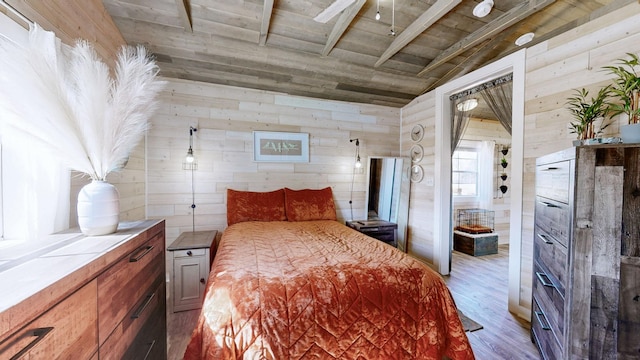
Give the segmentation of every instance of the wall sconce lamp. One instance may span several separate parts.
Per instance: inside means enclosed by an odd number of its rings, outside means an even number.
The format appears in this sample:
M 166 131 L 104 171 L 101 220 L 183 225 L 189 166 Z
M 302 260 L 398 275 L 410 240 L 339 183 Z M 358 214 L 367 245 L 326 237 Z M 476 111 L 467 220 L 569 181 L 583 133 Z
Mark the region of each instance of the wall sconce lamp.
M 355 140 L 356 150 L 356 160 L 354 165 L 356 169 L 358 169 L 362 167 L 361 158 L 360 159 L 359 148 L 359 139 L 357 138 L 353 139 L 350 139 L 350 142 L 354 142 Z
M 185 162 L 183 165 L 183 169 L 187 170 L 191 169 L 193 170 L 197 169 L 197 163 L 193 153 L 193 148 L 192 150 L 193 142 L 193 133 L 197 131 L 197 129 L 192 126 L 190 126 L 189 133 L 190 133 L 189 144 L 189 148 L 187 152 L 187 154 L 185 158 Z
M 192 216 L 192 231 L 195 232 L 195 210 L 196 206 L 195 202 L 194 179 L 194 172 L 197 168 L 197 162 L 193 153 L 193 133 L 197 131 L 197 129 L 190 125 L 189 134 L 189 148 L 187 154 L 183 163 L 183 170 L 191 170 L 191 182 L 192 202 L 191 206 Z

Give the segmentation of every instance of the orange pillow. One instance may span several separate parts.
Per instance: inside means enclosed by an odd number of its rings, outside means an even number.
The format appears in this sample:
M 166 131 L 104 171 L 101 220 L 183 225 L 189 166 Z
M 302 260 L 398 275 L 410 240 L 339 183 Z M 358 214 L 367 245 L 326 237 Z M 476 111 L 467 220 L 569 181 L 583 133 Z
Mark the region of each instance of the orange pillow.
M 286 214 L 288 221 L 330 220 L 336 220 L 336 211 L 333 199 L 331 186 L 318 190 L 308 189 L 298 190 L 294 190 L 287 188 L 284 189 Z
M 231 189 L 227 189 L 227 223 L 229 226 L 239 222 L 254 221 L 287 221 L 284 203 L 284 190 L 280 189 L 269 192 L 260 192 L 240 191 Z

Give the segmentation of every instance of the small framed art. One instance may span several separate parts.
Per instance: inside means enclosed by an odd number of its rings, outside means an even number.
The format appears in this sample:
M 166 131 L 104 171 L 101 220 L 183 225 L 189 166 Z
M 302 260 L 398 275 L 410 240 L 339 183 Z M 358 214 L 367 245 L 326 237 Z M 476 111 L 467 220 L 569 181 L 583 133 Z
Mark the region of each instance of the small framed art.
M 275 132 L 261 131 L 253 131 L 254 144 L 253 147 L 254 161 L 259 162 L 309 162 L 309 133 L 303 133 Z

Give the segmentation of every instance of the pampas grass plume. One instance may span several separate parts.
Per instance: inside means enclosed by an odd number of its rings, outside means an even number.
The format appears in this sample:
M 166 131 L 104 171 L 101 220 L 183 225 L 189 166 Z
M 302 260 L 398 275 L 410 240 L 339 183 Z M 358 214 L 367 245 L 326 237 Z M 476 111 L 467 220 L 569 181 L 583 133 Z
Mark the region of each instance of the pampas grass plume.
M 63 49 L 55 35 L 34 24 L 30 30 L 28 45 L 22 46 L 0 36 L 0 128 L 3 135 L 15 136 L 28 138 L 30 147 L 36 146 L 55 153 L 69 168 L 86 174 L 94 180 L 105 180 L 108 174 L 121 168 L 148 129 L 149 119 L 158 106 L 157 96 L 166 83 L 157 79 L 158 68 L 144 47 L 122 47 L 117 58 L 114 79 L 110 74 L 108 66 L 101 60 L 89 42 L 80 39 L 70 50 Z

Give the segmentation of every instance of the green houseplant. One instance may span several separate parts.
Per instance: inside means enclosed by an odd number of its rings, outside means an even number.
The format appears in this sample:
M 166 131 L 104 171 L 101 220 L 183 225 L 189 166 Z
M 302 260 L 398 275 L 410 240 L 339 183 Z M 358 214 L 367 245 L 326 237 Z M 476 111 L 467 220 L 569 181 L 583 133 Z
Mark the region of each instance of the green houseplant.
M 640 82 L 640 78 L 637 71 L 640 70 L 640 60 L 638 56 L 631 53 L 626 53 L 631 59 L 617 59 L 618 66 L 605 66 L 604 69 L 608 70 L 610 74 L 614 75 L 614 82 L 611 88 L 611 94 L 613 98 L 619 100 L 616 102 L 612 102 L 608 104 L 613 116 L 623 113 L 627 115 L 629 124 L 634 124 L 639 122 L 640 118 L 639 100 Z
M 608 107 L 612 116 L 623 114 L 627 115 L 628 125 L 621 125 L 620 130 L 621 137 L 625 143 L 635 143 L 640 142 L 640 79 L 638 72 L 640 69 L 640 60 L 637 54 L 627 53 L 629 58 L 625 59 L 617 59 L 616 65 L 602 67 L 614 76 L 613 83 L 611 87 L 611 96 L 614 101 L 607 103 Z
M 575 120 L 569 123 L 570 132 L 577 134 L 577 140 L 580 142 L 586 140 L 593 139 L 600 135 L 610 124 L 605 122 L 609 111 L 609 107 L 606 101 L 612 91 L 610 85 L 600 89 L 595 97 L 589 98 L 589 91 L 585 89 L 574 89 L 573 96 L 567 99 L 566 105 Z M 602 122 L 596 127 L 598 119 Z

